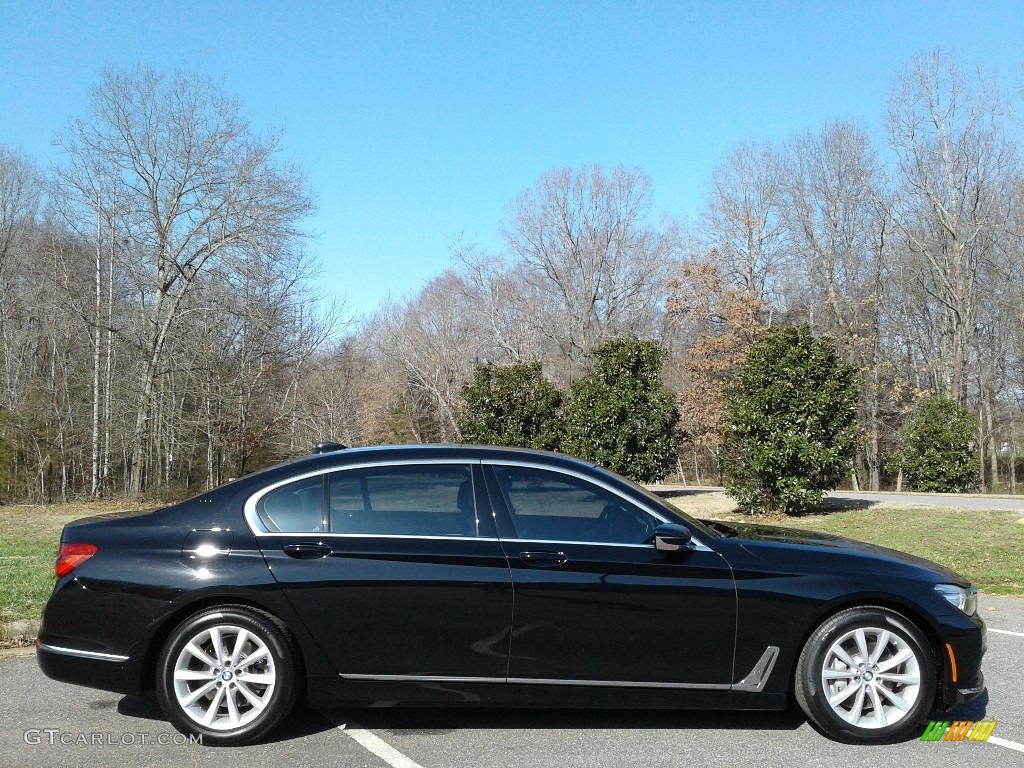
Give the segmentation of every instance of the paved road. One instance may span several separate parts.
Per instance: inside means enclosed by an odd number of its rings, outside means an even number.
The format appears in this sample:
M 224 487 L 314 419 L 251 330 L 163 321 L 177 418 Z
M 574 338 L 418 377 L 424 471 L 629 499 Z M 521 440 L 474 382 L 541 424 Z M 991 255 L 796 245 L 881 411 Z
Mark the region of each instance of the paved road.
M 531 768 L 555 765 L 566 768 L 619 768 L 626 766 L 756 765 L 760 768 L 853 765 L 942 768 L 1001 768 L 1024 765 L 1024 704 L 1020 695 L 1021 661 L 1024 657 L 1024 599 L 981 596 L 981 610 L 990 628 L 985 670 L 989 693 L 952 715 L 961 719 L 994 719 L 998 721 L 989 743 L 927 743 L 916 741 L 885 747 L 854 747 L 830 742 L 812 729 L 797 711 L 778 713 L 706 713 L 680 712 L 411 709 L 298 711 L 266 742 L 246 748 L 218 749 L 172 743 L 176 735 L 152 697 L 126 697 L 52 682 L 41 675 L 31 654 L 0 660 L 0 765 L 11 768 L 62 766 L 202 766 L 343 766 L 347 768 Z M 103 743 L 75 744 L 81 739 Z
M 1024 497 L 991 496 L 974 494 L 903 493 L 880 492 L 829 491 L 826 498 L 841 501 L 864 501 L 882 503 L 913 504 L 981 510 L 1003 510 L 1024 512 Z M 648 485 L 647 488 L 658 494 L 677 494 L 684 495 L 688 493 L 724 492 L 725 488 L 666 485 Z

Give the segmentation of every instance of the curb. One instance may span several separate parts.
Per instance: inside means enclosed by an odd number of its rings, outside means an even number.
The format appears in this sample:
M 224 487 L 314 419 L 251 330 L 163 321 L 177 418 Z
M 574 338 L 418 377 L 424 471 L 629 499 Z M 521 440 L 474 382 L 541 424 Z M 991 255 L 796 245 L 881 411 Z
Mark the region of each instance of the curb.
M 0 649 L 0 659 L 34 656 L 36 651 L 34 644 L 33 646 L 10 648 L 4 648 Z
M 40 619 L 31 619 L 8 622 L 0 622 L 0 643 L 18 642 L 19 643 L 30 642 L 33 647 L 40 625 Z

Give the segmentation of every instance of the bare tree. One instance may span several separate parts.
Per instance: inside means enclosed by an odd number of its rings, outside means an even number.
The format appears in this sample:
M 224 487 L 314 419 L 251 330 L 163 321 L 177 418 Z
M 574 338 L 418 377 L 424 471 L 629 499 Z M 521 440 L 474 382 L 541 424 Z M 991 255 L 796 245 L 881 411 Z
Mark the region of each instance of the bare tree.
M 511 255 L 522 263 L 541 300 L 535 306 L 537 327 L 579 371 L 594 347 L 607 338 L 623 335 L 646 335 L 655 325 L 674 242 L 658 233 L 648 221 L 651 207 L 651 181 L 641 170 L 616 166 L 609 172 L 596 165 L 574 171 L 567 167 L 544 174 L 534 189 L 524 193 L 510 206 L 510 218 L 503 233 Z
M 899 191 L 892 213 L 906 248 L 905 270 L 927 299 L 932 350 L 938 375 L 937 388 L 957 402 L 964 402 L 968 358 L 983 287 L 979 280 L 982 264 L 990 257 L 995 237 L 1009 217 L 1008 183 L 1016 167 L 1016 154 L 1003 129 L 1003 106 L 991 79 L 981 73 L 969 78 L 950 55 L 937 51 L 917 57 L 909 70 L 901 74 L 889 102 L 888 121 L 889 139 L 896 156 L 896 183 Z
M 745 142 L 736 147 L 714 174 L 708 202 L 702 218 L 706 254 L 714 251 L 717 255 L 723 279 L 770 303 L 775 297 L 780 273 L 786 258 L 785 231 L 780 220 L 780 175 L 778 155 L 770 145 Z
M 207 78 L 195 72 L 180 71 L 168 78 L 145 66 L 130 70 L 106 69 L 101 85 L 92 92 L 89 118 L 73 122 L 60 140 L 69 160 L 59 175 L 63 195 L 84 213 L 101 209 L 128 245 L 124 276 L 134 292 L 139 321 L 138 338 L 141 354 L 130 460 L 130 490 L 138 493 L 145 481 L 158 385 L 172 328 L 179 321 L 198 277 L 230 254 L 268 254 L 287 247 L 302 236 L 297 224 L 313 207 L 302 175 L 295 167 L 278 161 L 279 135 L 257 136 L 242 117 L 238 103 Z

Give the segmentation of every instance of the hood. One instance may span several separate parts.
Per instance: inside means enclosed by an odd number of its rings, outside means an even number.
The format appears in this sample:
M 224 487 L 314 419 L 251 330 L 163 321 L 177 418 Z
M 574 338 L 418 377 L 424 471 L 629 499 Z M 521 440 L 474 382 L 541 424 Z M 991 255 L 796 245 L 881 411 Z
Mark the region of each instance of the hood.
M 893 549 L 854 540 L 832 534 L 814 531 L 753 523 L 730 523 L 729 526 L 735 530 L 739 539 L 745 541 L 776 543 L 795 546 L 802 546 L 848 552 L 853 554 L 926 568 L 951 583 L 967 586 L 970 582 L 950 569 L 927 559 Z

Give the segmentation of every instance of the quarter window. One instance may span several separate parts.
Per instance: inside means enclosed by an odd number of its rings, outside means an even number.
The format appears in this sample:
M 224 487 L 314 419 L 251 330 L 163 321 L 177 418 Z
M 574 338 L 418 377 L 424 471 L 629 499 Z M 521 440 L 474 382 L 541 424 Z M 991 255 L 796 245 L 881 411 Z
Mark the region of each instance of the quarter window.
M 276 532 L 320 532 L 325 530 L 323 508 L 323 476 L 316 476 L 285 485 L 267 494 L 258 504 L 257 512 L 269 531 Z

